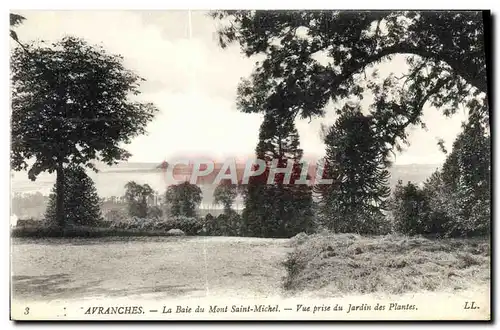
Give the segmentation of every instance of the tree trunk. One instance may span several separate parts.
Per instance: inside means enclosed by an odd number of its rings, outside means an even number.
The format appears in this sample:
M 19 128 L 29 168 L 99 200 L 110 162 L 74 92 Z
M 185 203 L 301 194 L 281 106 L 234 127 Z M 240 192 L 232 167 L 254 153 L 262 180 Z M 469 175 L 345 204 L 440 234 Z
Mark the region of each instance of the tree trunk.
M 60 228 L 65 228 L 64 201 L 65 190 L 64 183 L 65 180 L 64 175 L 64 170 L 63 165 L 64 164 L 60 163 L 56 170 L 56 219 L 57 223 Z

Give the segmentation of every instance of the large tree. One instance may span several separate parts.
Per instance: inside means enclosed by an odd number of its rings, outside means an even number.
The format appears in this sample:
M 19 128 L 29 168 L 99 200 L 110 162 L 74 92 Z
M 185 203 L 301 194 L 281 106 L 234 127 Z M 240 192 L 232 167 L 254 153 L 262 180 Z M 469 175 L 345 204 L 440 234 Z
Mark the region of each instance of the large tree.
M 196 211 L 202 200 L 202 193 L 201 189 L 197 185 L 189 183 L 188 181 L 175 185 L 172 185 L 167 188 L 166 195 L 166 203 L 169 205 L 170 215 L 175 216 L 183 216 L 192 217 L 196 216 Z
M 224 213 L 227 215 L 231 214 L 233 204 L 238 194 L 238 189 L 237 185 L 232 183 L 230 179 L 225 179 L 220 182 L 215 189 L 213 195 L 215 204 L 221 204 L 224 209 Z
M 142 218 L 146 218 L 148 215 L 148 201 L 153 197 L 155 193 L 153 189 L 147 184 L 140 185 L 133 181 L 129 181 L 125 186 L 126 190 L 125 197 L 127 202 L 128 212 L 130 216 Z
M 66 37 L 54 43 L 44 43 L 40 45 L 28 44 L 13 49 L 11 56 L 12 104 L 11 133 L 11 165 L 14 170 L 28 170 L 29 179 L 34 180 L 42 172 L 56 173 L 57 197 L 56 212 L 59 225 L 64 226 L 64 181 L 65 168 L 70 164 L 86 166 L 95 170 L 92 161 L 102 161 L 110 165 L 120 160 L 126 160 L 130 155 L 122 146 L 130 142 L 131 138 L 145 133 L 146 126 L 153 118 L 158 109 L 152 104 L 138 101 L 133 97 L 140 94 L 139 84 L 143 79 L 123 66 L 122 56 L 108 54 L 103 47 L 90 45 L 80 38 Z
M 240 234 L 241 224 L 240 217 L 232 207 L 239 192 L 238 185 L 232 183 L 230 179 L 223 179 L 217 186 L 214 191 L 213 197 L 216 204 L 222 204 L 224 211 L 218 217 L 210 219 L 207 224 L 207 232 L 211 235 L 215 235 L 234 236 Z
M 398 229 L 408 234 L 435 234 L 441 236 L 457 236 L 486 235 L 490 233 L 491 211 L 491 161 L 490 138 L 487 129 L 479 122 L 478 118 L 471 118 L 463 127 L 463 131 L 459 134 L 454 143 L 452 151 L 448 156 L 442 168 L 434 173 L 425 183 L 422 189 L 410 183 L 405 186 L 400 185 L 396 188 L 392 202 L 392 210 Z
M 312 188 L 305 184 L 296 184 L 300 179 L 302 168 L 302 149 L 300 149 L 299 136 L 293 118 L 283 118 L 276 111 L 268 110 L 260 127 L 259 142 L 256 149 L 256 156 L 266 163 L 266 169 L 262 175 L 250 178 L 245 195 L 245 209 L 243 213 L 243 220 L 248 234 L 253 236 L 274 237 L 289 237 L 303 231 L 310 231 L 312 227 Z M 272 175 L 271 167 L 285 168 L 290 162 L 292 165 L 288 181 L 284 173 L 278 173 L 270 180 L 268 175 Z
M 358 106 L 346 105 L 334 125 L 327 129 L 325 138 L 326 150 L 324 165 L 324 175 L 328 179 L 332 180 L 332 184 L 315 186 L 321 197 L 320 202 L 322 212 L 327 222 L 323 224 L 330 229 L 338 232 L 379 233 L 383 224 L 383 216 L 382 212 L 386 206 L 386 200 L 390 194 L 390 189 L 388 185 L 389 173 L 387 169 L 387 150 L 377 139 L 372 116 L 364 115 Z
M 466 104 L 470 112 L 478 113 L 484 121 L 488 120 L 486 55 L 489 20 L 489 13 L 475 11 L 252 11 L 221 11 L 212 13 L 213 17 L 221 21 L 223 27 L 218 31 L 222 48 L 233 42 L 238 44 L 246 56 L 260 56 L 253 74 L 239 86 L 239 108 L 245 112 L 262 112 L 280 105 L 281 111 L 303 118 L 322 116 L 326 105 L 329 101 L 339 101 L 348 97 L 362 97 L 368 93 L 373 95 L 373 111 L 376 122 L 381 128 L 381 136 L 389 145 L 398 147 L 398 143 L 406 141 L 406 127 L 413 124 L 421 124 L 422 108 L 427 104 L 439 108 L 446 114 L 454 113 L 460 104 Z M 409 69 L 400 77 L 391 74 L 387 77 L 366 76 L 367 69 L 376 67 L 377 63 L 390 61 L 396 55 L 404 55 Z
M 448 229 L 448 235 L 469 235 L 486 234 L 490 232 L 491 210 L 491 141 L 488 128 L 481 124 L 478 118 L 472 117 L 468 122 L 464 124 L 463 129 L 454 142 L 452 151 L 448 156 L 442 168 L 442 188 L 446 193 L 448 216 L 451 220 Z

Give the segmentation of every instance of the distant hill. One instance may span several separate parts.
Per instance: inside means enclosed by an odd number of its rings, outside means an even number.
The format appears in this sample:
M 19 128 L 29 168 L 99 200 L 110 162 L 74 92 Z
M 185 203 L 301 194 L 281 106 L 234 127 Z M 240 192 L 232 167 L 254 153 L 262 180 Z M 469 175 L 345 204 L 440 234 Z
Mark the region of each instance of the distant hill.
M 390 184 L 392 189 L 397 183 L 400 178 L 405 184 L 409 181 L 416 183 L 422 183 L 426 181 L 436 170 L 440 168 L 441 164 L 410 164 L 406 165 L 394 165 L 389 169 L 390 175 L 391 173 Z
M 111 167 L 107 166 L 96 166 L 100 169 L 99 173 L 88 172 L 94 181 L 100 197 L 123 196 L 125 189 L 124 187 L 127 182 L 132 180 L 142 184 L 147 183 L 159 193 L 164 193 L 168 185 L 165 180 L 162 167 L 158 168 L 158 163 L 128 163 L 124 162 Z M 55 182 L 55 174 L 42 173 L 36 181 L 29 180 L 26 171 L 22 172 L 12 172 L 13 176 L 11 180 L 12 206 L 14 213 L 22 218 L 31 217 L 42 217 L 46 206 L 46 197 L 38 201 L 43 195 L 47 196 L 50 192 Z M 418 184 L 423 182 L 441 165 L 433 164 L 411 164 L 407 165 L 395 165 L 390 168 L 391 177 L 390 182 L 391 189 L 395 187 L 400 178 L 404 183 L 411 181 Z M 200 183 L 200 187 L 202 191 L 203 197 L 201 208 L 208 210 L 214 215 L 213 194 L 215 188 L 215 184 Z M 39 192 L 41 196 L 33 196 L 36 200 L 24 203 L 21 197 L 17 198 L 13 195 L 20 193 L 29 193 L 33 194 Z M 243 206 L 243 202 L 241 198 L 238 198 L 234 206 L 240 210 Z
M 409 181 L 416 183 L 422 183 L 434 172 L 442 165 L 439 164 L 406 164 L 402 165 L 394 165 L 389 169 L 390 175 L 391 173 L 390 184 L 391 188 L 395 186 L 400 178 L 405 183 Z M 163 171 L 168 167 L 169 163 L 165 161 L 159 164 L 155 163 L 123 162 L 111 167 L 106 165 L 98 167 L 101 171 L 111 173 L 124 173 L 128 172 L 141 173 L 151 173 Z M 189 173 L 187 166 L 177 165 L 175 172 Z M 220 170 L 222 165 L 221 163 L 215 164 L 215 169 L 214 173 L 216 173 Z M 237 171 L 240 172 L 244 169 L 244 164 L 237 164 Z M 200 184 L 207 183 L 216 176 L 212 173 L 206 182 L 200 182 Z
M 405 183 L 409 181 L 416 183 L 424 182 L 429 176 L 441 166 L 440 164 L 406 164 L 404 165 L 394 165 L 388 170 L 391 174 L 390 184 L 391 188 L 395 186 L 400 178 Z M 119 164 L 112 166 L 108 166 L 104 164 L 97 165 L 97 168 L 101 171 L 107 173 L 152 173 L 164 171 L 168 167 L 169 163 L 165 161 L 160 163 L 121 162 Z M 188 167 L 181 165 L 176 165 L 176 172 L 189 173 Z M 240 172 L 244 169 L 244 164 L 237 164 L 237 171 Z M 216 174 L 222 165 L 220 162 L 215 165 L 215 172 Z M 211 175 L 206 182 L 201 182 L 199 184 L 208 183 L 209 179 L 213 179 L 215 175 Z

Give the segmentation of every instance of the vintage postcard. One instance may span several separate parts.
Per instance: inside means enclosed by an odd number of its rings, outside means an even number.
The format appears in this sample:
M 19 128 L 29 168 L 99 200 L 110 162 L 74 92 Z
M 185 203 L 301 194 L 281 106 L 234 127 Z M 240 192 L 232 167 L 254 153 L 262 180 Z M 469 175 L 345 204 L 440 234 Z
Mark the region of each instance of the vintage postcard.
M 10 235 L 11 320 L 353 320 L 491 320 L 491 146 L 489 106 L 491 52 L 489 11 L 233 10 L 107 10 L 14 10 L 10 11 L 11 183 Z

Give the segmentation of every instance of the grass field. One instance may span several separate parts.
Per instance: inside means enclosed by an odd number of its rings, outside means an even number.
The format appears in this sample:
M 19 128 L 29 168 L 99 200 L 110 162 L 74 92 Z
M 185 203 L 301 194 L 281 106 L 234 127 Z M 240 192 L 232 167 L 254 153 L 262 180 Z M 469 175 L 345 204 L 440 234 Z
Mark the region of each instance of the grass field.
M 463 239 L 435 240 L 389 236 L 368 238 L 350 234 L 336 235 L 319 234 L 299 239 L 275 239 L 224 237 L 115 237 L 84 239 L 40 239 L 12 238 L 12 283 L 14 300 L 54 301 L 100 297 L 115 298 L 127 296 L 132 299 L 151 299 L 203 297 L 235 297 L 248 299 L 290 295 L 333 296 L 373 294 L 378 293 L 398 295 L 414 292 L 456 293 L 462 290 L 489 290 L 490 268 L 489 242 L 483 239 Z
M 250 298 L 260 298 L 279 294 L 281 289 L 280 284 L 285 274 L 285 270 L 281 263 L 289 250 L 287 240 L 227 237 L 109 237 L 96 239 L 38 239 L 14 238 L 12 242 L 12 272 L 13 298 L 21 300 L 63 300 L 96 297 L 125 297 L 147 299 L 159 299 L 170 297 L 232 296 Z
M 291 239 L 291 245 L 295 248 L 285 262 L 288 272 L 284 285 L 289 290 L 295 292 L 312 292 L 328 296 L 340 296 L 348 294 L 361 294 L 384 293 L 397 295 L 410 292 L 440 292 L 447 291 L 454 292 L 479 287 L 488 288 L 490 281 L 490 245 L 488 240 L 484 238 L 456 239 L 428 239 L 421 237 L 407 237 L 396 235 L 373 237 L 364 237 L 353 234 L 335 234 L 324 233 L 302 238 L 298 237 Z

